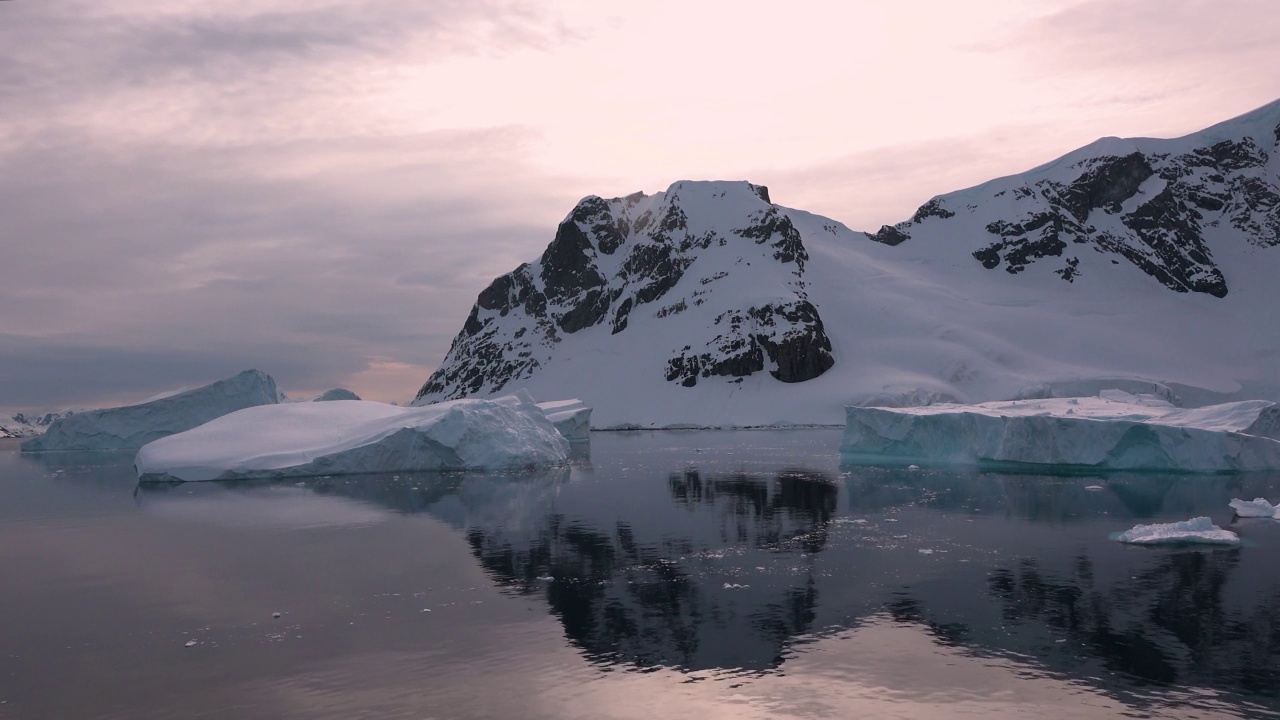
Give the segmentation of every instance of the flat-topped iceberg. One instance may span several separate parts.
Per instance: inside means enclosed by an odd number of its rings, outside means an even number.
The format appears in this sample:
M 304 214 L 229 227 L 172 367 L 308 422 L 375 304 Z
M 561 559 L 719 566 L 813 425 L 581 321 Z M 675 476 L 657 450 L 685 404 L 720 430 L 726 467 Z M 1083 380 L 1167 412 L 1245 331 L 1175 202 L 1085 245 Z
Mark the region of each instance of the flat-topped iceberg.
M 1237 516 L 1243 518 L 1267 518 L 1280 519 L 1280 508 L 1273 505 L 1264 498 L 1256 498 L 1252 501 L 1247 501 L 1240 499 L 1232 499 L 1229 504 Z
M 226 415 L 192 430 L 149 443 L 138 452 L 135 465 L 140 481 L 198 481 L 382 472 L 523 470 L 560 465 L 567 461 L 569 444 L 547 417 L 527 396 L 509 396 L 488 400 L 460 400 L 419 407 L 400 407 L 376 402 L 343 400 L 329 402 L 284 404 L 250 408 Z
M 1154 544 L 1183 544 L 1194 543 L 1199 544 L 1238 545 L 1240 540 L 1236 533 L 1218 527 L 1207 517 L 1197 517 L 1189 520 L 1163 524 L 1137 525 L 1131 529 L 1117 535 L 1115 539 L 1124 543 L 1149 545 Z
M 564 437 L 574 443 L 589 442 L 591 408 L 586 406 L 581 400 L 575 399 L 538 403 L 538 407 L 542 410 Z
M 55 420 L 43 435 L 24 442 L 21 447 L 23 451 L 67 450 L 103 450 L 136 449 L 158 439 L 186 431 L 232 412 L 251 407 L 277 404 L 279 399 L 275 381 L 268 375 L 256 370 L 247 370 L 235 376 L 206 386 L 137 405 L 79 412 Z
M 1280 441 L 1247 432 L 1274 403 L 1263 401 L 1244 401 L 1191 409 L 1178 408 L 1162 398 L 1110 390 L 1093 397 L 1022 400 L 971 405 L 949 404 L 902 408 L 846 407 L 846 427 L 841 447 L 842 461 L 853 463 L 932 463 L 1016 469 L 1032 466 L 1097 470 L 1172 470 L 1196 472 L 1229 472 L 1280 469 Z

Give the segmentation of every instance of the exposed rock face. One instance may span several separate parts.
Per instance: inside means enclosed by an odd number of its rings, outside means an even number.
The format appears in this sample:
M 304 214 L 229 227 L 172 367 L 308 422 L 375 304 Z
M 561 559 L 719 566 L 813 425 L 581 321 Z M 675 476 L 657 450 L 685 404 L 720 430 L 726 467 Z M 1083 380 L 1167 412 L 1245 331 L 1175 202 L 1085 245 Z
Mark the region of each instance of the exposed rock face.
M 75 409 L 58 412 L 46 412 L 29 414 L 20 412 L 13 414 L 9 420 L 0 420 L 0 438 L 23 438 L 36 436 L 44 432 L 55 421 L 61 418 L 75 414 Z
M 536 372 L 571 334 L 626 334 L 638 319 L 664 321 L 692 341 L 675 344 L 665 365 L 652 368 L 670 382 L 689 387 L 708 381 L 732 381 L 765 371 L 782 382 L 795 383 L 817 378 L 836 363 L 817 308 L 806 297 L 804 276 L 808 255 L 801 236 L 785 211 L 770 202 L 767 189 L 745 183 L 687 183 L 651 197 L 639 193 L 609 200 L 592 196 L 581 201 L 561 224 L 541 258 L 496 279 L 483 290 L 442 365 L 418 392 L 417 403 L 495 392 Z
M 910 220 L 866 235 L 874 241 L 893 246 L 906 242 L 926 222 L 943 222 L 952 234 L 967 234 L 966 225 L 981 220 L 989 240 L 971 254 L 985 268 L 1019 274 L 1034 263 L 1049 263 L 1060 278 L 1071 283 L 1080 275 L 1079 255 L 1093 250 L 1132 264 L 1170 289 L 1225 297 L 1229 284 L 1211 251 L 1205 235 L 1220 229 L 1233 228 L 1258 248 L 1280 244 L 1280 176 L 1275 159 L 1280 150 L 1280 140 L 1271 133 L 1222 138 L 1222 133 L 1209 133 L 1170 141 L 1104 139 L 1043 168 L 928 201 Z

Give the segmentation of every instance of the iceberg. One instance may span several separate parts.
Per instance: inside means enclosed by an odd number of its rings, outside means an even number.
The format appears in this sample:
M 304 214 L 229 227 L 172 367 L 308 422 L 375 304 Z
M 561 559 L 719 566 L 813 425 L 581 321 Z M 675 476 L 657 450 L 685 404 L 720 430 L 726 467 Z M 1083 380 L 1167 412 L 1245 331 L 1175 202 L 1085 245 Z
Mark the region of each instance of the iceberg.
M 202 387 L 137 405 L 79 412 L 53 421 L 43 435 L 24 442 L 20 448 L 24 451 L 137 449 L 153 441 L 192 429 L 226 414 L 247 408 L 278 403 L 279 397 L 275 382 L 269 375 L 256 370 L 248 370 L 230 378 Z
M 1274 403 L 1257 399 L 1183 410 L 1160 397 L 1109 390 L 1096 397 L 1035 399 L 964 405 L 951 403 L 909 408 L 846 407 L 846 428 L 841 446 L 842 461 L 849 463 L 894 464 L 922 463 L 976 466 L 997 469 L 1057 468 L 1087 470 L 1156 470 L 1198 472 L 1236 472 L 1280 469 L 1280 441 L 1247 432 Z
M 1264 498 L 1255 498 L 1252 502 L 1239 499 L 1232 499 L 1229 504 L 1237 516 L 1243 518 L 1269 518 L 1280 519 L 1280 508 L 1274 506 Z
M 191 430 L 143 445 L 134 461 L 140 481 L 199 481 L 259 478 L 263 479 L 377 472 L 524 470 L 562 465 L 568 460 L 569 444 L 543 412 L 525 396 L 507 396 L 489 400 L 460 400 L 419 407 L 402 407 L 367 401 L 338 400 L 329 402 L 282 404 L 249 408 L 226 415 Z
M 561 434 L 572 443 L 589 442 L 591 408 L 586 406 L 581 400 L 575 399 L 538 403 L 538 406 Z
M 1164 524 L 1138 525 L 1116 536 L 1116 540 L 1124 543 L 1149 545 L 1154 544 L 1184 544 L 1189 543 L 1227 545 L 1238 545 L 1241 541 L 1236 533 L 1216 527 L 1208 517 L 1198 517 L 1189 520 Z

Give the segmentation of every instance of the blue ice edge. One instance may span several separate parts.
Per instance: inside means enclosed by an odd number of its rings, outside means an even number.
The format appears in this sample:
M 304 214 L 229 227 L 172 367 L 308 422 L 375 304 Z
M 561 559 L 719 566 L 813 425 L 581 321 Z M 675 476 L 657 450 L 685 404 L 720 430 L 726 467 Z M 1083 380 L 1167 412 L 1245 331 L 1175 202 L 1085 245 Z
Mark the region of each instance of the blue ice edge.
M 1070 464 L 1046 464 L 1011 461 L 984 460 L 970 461 L 949 461 L 908 456 L 885 455 L 866 453 L 849 453 L 841 451 L 840 456 L 840 467 L 873 467 L 905 469 L 913 465 L 922 468 L 947 469 L 967 469 L 985 472 L 1055 476 L 1093 476 L 1170 474 L 1207 476 L 1269 474 L 1262 470 L 1241 470 L 1225 468 L 1212 470 L 1146 467 L 1123 468 L 1100 465 Z
M 1191 540 L 1184 540 L 1156 543 L 1122 543 L 1127 546 L 1148 549 L 1193 549 L 1214 550 L 1232 550 L 1247 547 L 1254 548 L 1262 546 L 1257 542 L 1237 533 L 1239 544 L 1214 543 Z M 1119 537 L 1124 534 L 1127 530 L 1109 532 L 1108 538 L 1113 541 L 1119 542 Z

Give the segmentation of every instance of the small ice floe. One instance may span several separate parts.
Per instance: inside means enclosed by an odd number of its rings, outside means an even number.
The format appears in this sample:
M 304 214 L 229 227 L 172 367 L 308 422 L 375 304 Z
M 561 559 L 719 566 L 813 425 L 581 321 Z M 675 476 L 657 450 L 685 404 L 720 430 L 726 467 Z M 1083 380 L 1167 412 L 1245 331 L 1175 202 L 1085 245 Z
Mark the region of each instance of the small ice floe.
M 1229 504 L 1237 516 L 1243 518 L 1271 518 L 1280 519 L 1280 508 L 1274 506 L 1265 499 L 1260 497 L 1250 501 L 1238 499 L 1232 499 Z
M 916 471 L 921 469 L 919 465 L 912 464 L 907 467 L 907 470 L 912 471 Z
M 1207 517 L 1198 517 L 1189 520 L 1165 524 L 1137 525 L 1133 528 L 1118 535 L 1114 538 L 1122 543 L 1141 544 L 1182 544 L 1193 543 L 1227 545 L 1239 545 L 1240 538 L 1233 532 L 1219 528 Z
M 1084 488 L 1087 491 L 1100 491 L 1104 490 L 1103 486 L 1097 485 L 1089 485 Z
M 196 645 L 197 645 L 197 641 L 193 639 L 194 640 L 190 640 L 185 643 L 184 647 L 192 647 Z
M 932 549 L 920 549 L 917 551 L 921 554 L 926 555 L 930 555 L 934 554 L 935 551 Z
M 536 579 L 543 582 L 551 582 L 556 579 L 552 576 L 548 575 L 546 576 L 537 576 Z
M 283 615 L 279 612 L 274 612 L 273 611 L 272 616 L 273 619 L 277 619 L 281 617 Z
M 749 585 L 733 583 L 724 583 L 723 588 L 726 589 L 747 589 L 750 587 Z

